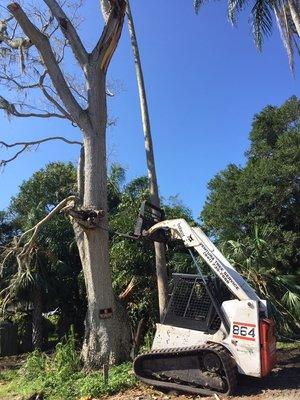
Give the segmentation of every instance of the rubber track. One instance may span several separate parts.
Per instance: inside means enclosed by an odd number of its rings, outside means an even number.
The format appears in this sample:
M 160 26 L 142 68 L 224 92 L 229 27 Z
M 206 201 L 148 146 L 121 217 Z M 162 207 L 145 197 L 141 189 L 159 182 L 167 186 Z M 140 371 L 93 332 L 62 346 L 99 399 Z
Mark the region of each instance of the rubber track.
M 196 394 L 212 395 L 215 393 L 222 395 L 230 395 L 236 390 L 236 366 L 234 360 L 229 352 L 222 346 L 218 344 L 210 343 L 205 345 L 179 348 L 156 350 L 139 355 L 134 361 L 133 367 L 136 377 L 147 384 L 165 389 L 186 392 Z M 211 390 L 204 388 L 198 388 L 194 386 L 170 381 L 166 382 L 161 380 L 153 379 L 143 376 L 142 371 L 137 371 L 135 367 L 138 360 L 148 355 L 163 354 L 176 355 L 190 353 L 196 353 L 201 350 L 213 351 L 220 359 L 225 373 L 228 386 L 228 390 L 225 392 L 220 392 L 215 389 Z

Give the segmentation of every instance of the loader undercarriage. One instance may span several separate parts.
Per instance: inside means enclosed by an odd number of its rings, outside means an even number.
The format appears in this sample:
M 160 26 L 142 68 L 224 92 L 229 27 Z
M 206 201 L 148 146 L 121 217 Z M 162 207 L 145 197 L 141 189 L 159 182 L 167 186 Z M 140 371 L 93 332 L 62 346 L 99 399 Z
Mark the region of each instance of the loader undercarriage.
M 205 345 L 164 350 L 155 350 L 137 357 L 134 362 L 134 372 L 138 378 L 148 384 L 169 390 L 174 390 L 198 394 L 210 395 L 214 393 L 225 394 L 229 394 L 234 391 L 236 384 L 236 377 L 235 364 L 229 352 L 221 345 L 211 343 Z

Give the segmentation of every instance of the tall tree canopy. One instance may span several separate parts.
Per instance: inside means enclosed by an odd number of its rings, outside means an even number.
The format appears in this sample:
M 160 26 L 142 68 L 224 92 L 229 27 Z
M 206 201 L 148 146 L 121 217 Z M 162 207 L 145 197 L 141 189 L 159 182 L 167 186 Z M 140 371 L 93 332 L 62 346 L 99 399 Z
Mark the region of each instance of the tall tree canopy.
M 296 97 L 292 97 L 279 107 L 269 105 L 254 117 L 250 134 L 250 147 L 246 154 L 246 163 L 244 167 L 231 164 L 224 170 L 218 173 L 208 184 L 209 194 L 200 217 L 206 231 L 219 242 L 238 269 L 246 276 L 264 297 L 269 296 L 275 307 L 285 307 L 291 319 L 300 305 L 299 266 L 300 245 L 299 240 L 300 219 L 299 150 L 300 128 L 300 101 Z M 259 282 L 264 284 L 264 290 L 259 286 Z M 271 291 L 266 295 L 265 288 Z M 280 299 L 281 304 L 274 304 Z
M 254 116 L 250 138 L 250 147 L 246 154 L 246 163 L 244 167 L 231 164 L 224 170 L 218 173 L 208 184 L 209 194 L 201 215 L 205 228 L 211 235 L 222 241 L 240 238 L 251 233 L 255 224 L 272 226 L 274 230 L 274 252 L 277 256 L 278 262 L 286 264 L 291 267 L 296 266 L 299 243 L 296 238 L 300 228 L 299 199 L 300 192 L 299 181 L 299 145 L 300 123 L 300 102 L 296 97 L 292 97 L 281 106 L 267 106 L 258 114 Z

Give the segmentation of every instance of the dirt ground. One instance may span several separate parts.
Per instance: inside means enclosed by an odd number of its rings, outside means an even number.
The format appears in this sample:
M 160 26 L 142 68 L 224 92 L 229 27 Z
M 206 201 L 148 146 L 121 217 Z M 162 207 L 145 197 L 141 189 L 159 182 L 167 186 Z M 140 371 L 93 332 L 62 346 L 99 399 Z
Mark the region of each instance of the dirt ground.
M 240 376 L 238 382 L 238 388 L 235 396 L 231 396 L 223 397 L 223 399 L 240 400 L 300 400 L 300 348 L 291 350 L 277 350 L 278 363 L 276 368 L 271 375 L 263 379 L 253 378 L 244 376 Z M 149 388 L 145 386 L 140 386 L 139 388 L 121 393 L 114 396 L 110 396 L 108 400 L 182 400 L 201 399 L 199 397 L 175 394 L 162 393 Z M 204 400 L 216 400 L 219 398 L 217 397 L 201 397 Z
M 240 376 L 238 382 L 238 388 L 235 396 L 222 397 L 223 399 L 238 400 L 300 400 L 300 348 L 288 350 L 277 350 L 278 363 L 276 368 L 271 375 L 263 379 L 252 378 L 244 376 Z M 217 396 L 208 397 L 192 396 L 177 394 L 163 393 L 144 385 L 139 385 L 137 388 L 120 393 L 113 396 L 105 397 L 105 400 L 189 400 L 193 399 L 214 400 L 218 400 Z M 0 370 L 16 367 L 16 360 L 13 358 L 6 358 L 0 358 Z M 26 357 L 18 357 L 18 367 Z M 20 396 L 4 400 L 21 400 Z

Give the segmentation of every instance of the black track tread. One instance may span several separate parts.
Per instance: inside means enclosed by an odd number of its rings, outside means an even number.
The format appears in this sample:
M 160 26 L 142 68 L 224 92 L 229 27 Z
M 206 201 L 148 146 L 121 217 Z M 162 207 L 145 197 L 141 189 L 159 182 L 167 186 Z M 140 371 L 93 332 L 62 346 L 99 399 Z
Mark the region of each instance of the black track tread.
M 215 393 L 222 395 L 232 395 L 236 388 L 236 364 L 229 351 L 222 345 L 215 343 L 208 343 L 200 346 L 194 346 L 182 348 L 178 348 L 154 350 L 137 356 L 133 365 L 134 372 L 137 378 L 146 383 L 153 386 L 171 390 L 175 390 L 197 394 L 212 395 Z M 217 354 L 221 361 L 226 377 L 228 385 L 228 390 L 225 392 L 220 392 L 214 389 L 211 390 L 206 388 L 198 388 L 185 384 L 181 384 L 169 381 L 167 382 L 153 379 L 143 376 L 143 371 L 138 371 L 136 368 L 136 361 L 149 355 L 154 355 L 167 354 L 172 355 L 190 353 L 194 353 L 203 350 L 212 351 Z

